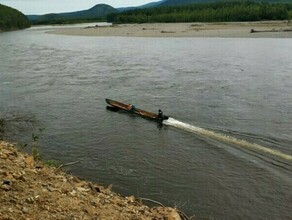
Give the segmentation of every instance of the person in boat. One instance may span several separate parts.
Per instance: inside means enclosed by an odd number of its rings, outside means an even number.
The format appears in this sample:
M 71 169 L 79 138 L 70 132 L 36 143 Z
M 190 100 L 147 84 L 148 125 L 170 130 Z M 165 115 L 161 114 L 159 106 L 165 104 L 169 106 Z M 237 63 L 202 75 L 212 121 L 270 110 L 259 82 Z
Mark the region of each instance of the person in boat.
M 131 112 L 135 111 L 136 107 L 134 105 L 130 104 L 128 106 L 128 111 L 133 111 Z
M 164 117 L 163 113 L 161 109 L 159 109 L 158 112 L 158 118 L 163 118 Z

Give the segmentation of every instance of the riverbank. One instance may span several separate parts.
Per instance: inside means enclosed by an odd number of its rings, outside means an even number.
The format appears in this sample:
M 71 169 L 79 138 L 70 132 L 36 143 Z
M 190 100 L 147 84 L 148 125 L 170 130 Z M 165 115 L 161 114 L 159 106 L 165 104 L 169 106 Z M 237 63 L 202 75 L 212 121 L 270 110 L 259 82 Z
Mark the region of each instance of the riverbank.
M 100 26 L 96 25 L 85 27 L 62 28 L 57 30 L 49 31 L 46 33 L 53 34 L 80 36 L 111 36 L 134 37 L 213 37 L 236 38 L 292 38 L 292 24 L 287 21 L 263 21 L 261 22 L 235 22 L 213 23 L 157 23 L 135 24 L 123 24 L 108 26 Z
M 118 194 L 111 191 L 110 186 L 106 188 L 97 184 L 81 180 L 74 176 L 69 175 L 60 169 L 47 166 L 43 163 L 34 161 L 33 157 L 21 152 L 14 146 L 5 142 L 0 142 L 0 213 L 1 219 L 150 219 L 162 219 L 177 220 L 181 219 L 176 210 L 171 208 L 157 207 L 151 208 L 142 204 L 141 199 L 138 199 L 133 196 L 123 197 Z

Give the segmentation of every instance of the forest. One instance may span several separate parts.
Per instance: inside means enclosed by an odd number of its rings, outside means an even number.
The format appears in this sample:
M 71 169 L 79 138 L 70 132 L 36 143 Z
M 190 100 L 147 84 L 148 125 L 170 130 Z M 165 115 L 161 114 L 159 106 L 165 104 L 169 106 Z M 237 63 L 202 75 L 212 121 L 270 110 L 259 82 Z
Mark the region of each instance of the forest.
M 169 6 L 144 9 L 140 9 L 128 11 L 121 13 L 111 14 L 107 17 L 109 22 L 118 23 L 143 23 L 166 22 L 235 22 L 250 21 L 273 20 L 288 20 L 292 15 L 292 4 L 272 3 L 263 3 L 248 1 L 234 1 L 236 2 L 227 1 L 223 2 L 209 3 L 198 3 L 189 5 L 177 6 Z
M 74 18 L 56 18 L 40 20 L 30 21 L 32 24 L 33 25 L 49 25 L 58 24 L 62 25 L 71 24 L 85 23 L 96 22 L 102 22 L 106 21 L 106 19 L 98 18 L 76 18 L 72 17 Z
M 17 10 L 7 6 L 0 4 L 0 32 L 3 31 L 8 31 L 13 30 L 22 29 L 30 27 L 30 23 L 25 15 L 20 12 Z

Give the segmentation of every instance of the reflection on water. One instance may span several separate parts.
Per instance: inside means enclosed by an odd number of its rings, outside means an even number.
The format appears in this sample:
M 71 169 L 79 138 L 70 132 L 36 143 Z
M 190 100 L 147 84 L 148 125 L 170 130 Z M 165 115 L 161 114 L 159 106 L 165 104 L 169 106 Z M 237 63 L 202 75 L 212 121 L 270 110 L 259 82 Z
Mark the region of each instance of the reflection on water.
M 167 38 L 74 37 L 44 34 L 45 29 L 34 29 L 0 34 L 0 110 L 6 112 L 14 110 L 35 116 L 45 128 L 41 151 L 47 158 L 60 160 L 64 163 L 80 160 L 79 166 L 72 166 L 71 170 L 74 174 L 105 185 L 112 184 L 115 190 L 125 195 L 133 194 L 138 197 L 146 197 L 154 199 L 171 206 L 176 206 L 190 215 L 194 213 L 199 217 L 214 219 L 290 219 L 292 176 L 291 172 L 292 138 L 292 83 L 291 74 L 292 70 L 291 55 L 292 43 L 290 39 L 279 39 Z M 139 108 L 155 112 L 160 108 L 168 115 L 178 120 L 159 128 L 156 123 L 132 115 L 106 111 L 105 97 L 131 103 Z M 187 132 L 172 126 L 181 127 L 188 125 L 189 131 L 195 128 L 196 132 Z

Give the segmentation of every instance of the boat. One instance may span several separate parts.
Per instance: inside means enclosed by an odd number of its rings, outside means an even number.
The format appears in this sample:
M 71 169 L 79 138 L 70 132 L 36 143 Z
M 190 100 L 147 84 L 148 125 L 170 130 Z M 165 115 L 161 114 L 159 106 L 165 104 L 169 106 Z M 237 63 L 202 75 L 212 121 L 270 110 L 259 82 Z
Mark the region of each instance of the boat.
M 166 120 L 170 117 L 163 115 L 161 117 L 161 115 L 146 111 L 143 110 L 135 107 L 132 106 L 134 105 L 129 104 L 125 104 L 120 102 L 109 99 L 105 99 L 107 104 L 111 105 L 106 107 L 108 108 L 106 109 L 113 111 L 120 111 L 118 110 L 127 111 L 125 112 L 136 114 L 144 118 L 157 121 L 158 122 L 163 122 L 161 121 Z

